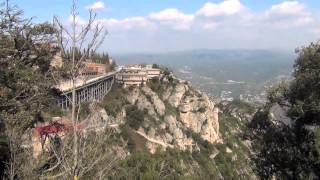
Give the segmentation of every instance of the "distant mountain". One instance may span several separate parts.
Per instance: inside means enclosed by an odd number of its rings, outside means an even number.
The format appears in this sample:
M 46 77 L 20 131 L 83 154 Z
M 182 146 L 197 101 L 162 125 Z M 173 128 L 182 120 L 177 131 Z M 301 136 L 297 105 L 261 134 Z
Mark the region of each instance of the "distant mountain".
M 145 53 L 123 54 L 115 54 L 114 57 L 118 64 L 149 63 L 155 63 L 169 67 L 180 77 L 191 81 L 192 83 L 213 96 L 220 97 L 223 90 L 224 91 L 232 91 L 231 96 L 234 98 L 238 98 L 242 94 L 260 94 L 264 89 L 268 82 L 274 82 L 282 78 L 288 78 L 291 74 L 292 66 L 295 59 L 295 54 L 290 52 L 266 50 L 244 50 L 240 49 L 228 50 L 210 50 L 205 49 L 201 50 L 192 50 L 175 52 L 161 53 Z M 229 83 L 231 82 L 243 82 L 241 83 Z

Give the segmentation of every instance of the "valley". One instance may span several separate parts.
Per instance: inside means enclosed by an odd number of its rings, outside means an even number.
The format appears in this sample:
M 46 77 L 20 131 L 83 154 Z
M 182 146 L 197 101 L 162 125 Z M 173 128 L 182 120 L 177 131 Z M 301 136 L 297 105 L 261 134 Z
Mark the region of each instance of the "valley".
M 277 82 L 290 79 L 295 56 L 293 52 L 285 52 L 262 50 L 236 50 L 198 50 L 177 52 L 146 54 L 148 53 L 124 54 L 115 54 L 115 58 L 119 65 L 124 64 L 147 63 L 156 63 L 168 67 L 180 78 L 190 81 L 196 87 L 204 91 L 211 97 L 218 101 L 223 100 L 227 100 L 240 99 L 250 103 L 260 105 L 264 103 L 266 99 L 266 92 L 271 86 Z

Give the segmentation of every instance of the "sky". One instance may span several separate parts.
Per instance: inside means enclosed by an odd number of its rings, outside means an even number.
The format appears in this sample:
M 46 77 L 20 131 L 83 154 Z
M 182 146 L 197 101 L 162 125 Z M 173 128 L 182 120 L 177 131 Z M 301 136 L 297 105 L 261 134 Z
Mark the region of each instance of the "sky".
M 318 41 L 320 36 L 320 0 L 210 0 L 114 0 L 78 0 L 77 5 L 79 16 L 78 18 L 80 23 L 86 21 L 88 17 L 88 10 L 90 9 L 97 13 L 97 22 L 102 24 L 107 28 L 109 33 L 99 50 L 111 53 L 150 52 L 158 52 L 177 51 L 197 49 L 264 49 L 294 51 L 295 48 L 308 45 L 311 42 Z M 30 17 L 35 17 L 36 22 L 52 21 L 52 17 L 56 16 L 68 23 L 72 0 L 11 0 L 20 8 L 24 10 L 25 16 Z

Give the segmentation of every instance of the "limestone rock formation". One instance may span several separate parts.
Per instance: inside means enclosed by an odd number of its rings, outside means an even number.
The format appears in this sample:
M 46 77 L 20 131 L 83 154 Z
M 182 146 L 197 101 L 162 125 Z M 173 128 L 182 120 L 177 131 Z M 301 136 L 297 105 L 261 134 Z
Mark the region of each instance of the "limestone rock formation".
M 149 87 L 145 86 L 142 89 L 142 90 L 145 94 L 150 100 L 150 101 L 154 106 L 155 111 L 161 116 L 163 116 L 165 113 L 165 106 L 162 100 L 157 96 L 155 92 L 152 91 Z
M 176 85 L 176 86 L 171 93 L 170 98 L 169 96 L 168 101 L 172 106 L 177 107 L 179 105 L 180 105 L 181 100 L 183 96 L 188 89 L 188 86 L 184 84 L 180 84 L 180 83 Z
M 158 146 L 162 146 L 165 149 L 169 147 L 177 147 L 182 150 L 188 150 L 193 151 L 198 149 L 198 148 L 193 138 L 188 131 L 199 134 L 202 139 L 212 143 L 220 142 L 218 115 L 219 110 L 215 107 L 215 103 L 205 94 L 192 88 L 188 82 L 176 78 L 172 76 L 171 79 L 167 77 L 167 81 L 161 80 L 152 83 L 159 83 L 157 87 L 163 88 L 163 90 L 153 88 L 148 84 L 142 87 L 129 87 L 126 97 L 129 104 L 137 106 L 138 109 L 147 113 L 149 115 L 144 117 L 144 121 L 139 129 L 139 133 L 148 140 L 146 144 L 147 149 L 151 152 L 155 152 Z
M 209 109 L 202 113 L 197 112 L 193 112 L 181 113 L 181 120 L 187 127 L 191 129 L 195 132 L 200 134 L 203 139 L 208 141 L 209 142 L 213 143 L 219 140 L 219 131 L 218 112 L 218 108 L 214 108 L 210 107 L 213 109 Z
M 131 90 L 130 89 L 129 93 L 126 98 L 127 98 L 128 102 L 132 104 L 133 105 L 137 105 L 137 107 L 141 110 L 147 109 L 149 115 L 154 116 L 156 116 L 156 112 L 155 107 L 141 91 L 139 88 L 135 88 Z

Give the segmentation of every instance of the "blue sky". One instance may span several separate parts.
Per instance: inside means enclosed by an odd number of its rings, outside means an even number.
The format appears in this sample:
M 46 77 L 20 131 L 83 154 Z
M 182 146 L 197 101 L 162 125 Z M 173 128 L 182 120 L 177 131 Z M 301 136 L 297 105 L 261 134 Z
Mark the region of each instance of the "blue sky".
M 141 16 L 146 15 L 151 12 L 158 11 L 168 8 L 176 8 L 186 13 L 191 13 L 197 10 L 204 4 L 207 2 L 219 3 L 223 0 L 214 0 L 210 1 L 206 0 L 103 0 L 106 7 L 106 11 L 105 12 L 98 14 L 103 17 L 116 18 L 123 18 L 131 16 Z M 70 11 L 71 0 L 13 0 L 14 3 L 24 10 L 27 16 L 35 16 L 39 20 L 44 21 L 51 18 L 54 15 L 60 15 L 58 16 L 68 15 Z M 242 0 L 241 2 L 248 7 L 254 11 L 257 11 L 269 8 L 273 5 L 279 3 L 284 2 L 284 0 Z M 303 0 L 298 2 L 300 2 L 308 6 L 309 10 L 315 10 L 320 9 L 320 0 Z M 85 14 L 87 10 L 85 7 L 98 1 L 92 0 L 78 0 L 79 12 Z
M 85 21 L 87 16 L 87 10 L 91 7 L 98 15 L 98 21 L 104 24 L 110 32 L 106 40 L 101 49 L 105 51 L 118 52 L 142 52 L 169 51 L 191 49 L 229 49 L 233 48 L 256 49 L 275 49 L 292 50 L 296 47 L 308 44 L 309 42 L 319 40 L 320 34 L 320 0 L 314 0 L 289 1 L 279 0 L 166 0 L 77 0 L 78 4 L 79 18 Z M 68 19 L 71 5 L 71 0 L 14 0 L 12 1 L 25 11 L 25 15 L 29 17 L 36 17 L 36 22 L 51 21 L 52 17 L 56 15 L 63 19 Z

